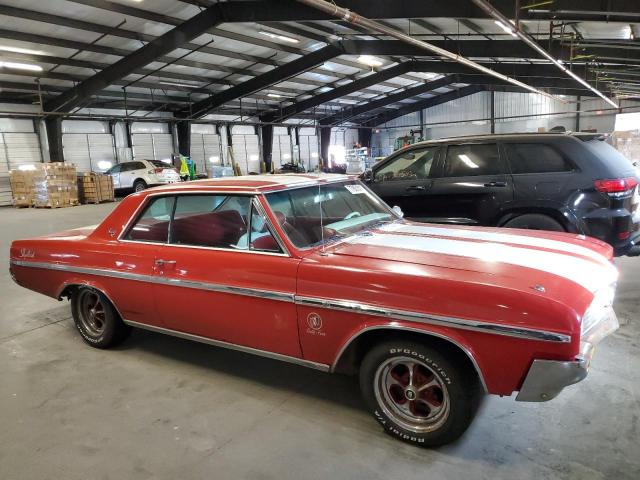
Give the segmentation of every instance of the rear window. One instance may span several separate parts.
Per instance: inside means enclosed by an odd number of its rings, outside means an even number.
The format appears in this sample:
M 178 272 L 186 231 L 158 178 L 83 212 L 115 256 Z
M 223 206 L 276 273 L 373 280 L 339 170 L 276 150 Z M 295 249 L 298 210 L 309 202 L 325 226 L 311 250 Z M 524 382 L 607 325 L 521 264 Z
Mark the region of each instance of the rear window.
M 500 167 L 498 149 L 496 144 L 472 144 L 468 145 L 452 145 L 448 147 L 447 152 L 445 166 L 445 177 L 451 177 L 477 176 L 484 175 L 494 175 L 502 173 Z
M 622 177 L 635 175 L 635 170 L 632 164 L 628 159 L 612 146 L 601 140 L 594 139 L 583 142 L 583 144 L 607 167 L 612 171 L 610 175 Z
M 573 166 L 557 151 L 552 147 L 548 145 L 540 143 L 532 143 L 530 144 L 504 144 L 512 175 L 514 174 L 565 172 L 574 170 Z
M 150 160 L 149 162 L 153 164 L 156 167 L 168 168 L 172 168 L 172 164 L 170 163 L 165 162 L 156 160 Z

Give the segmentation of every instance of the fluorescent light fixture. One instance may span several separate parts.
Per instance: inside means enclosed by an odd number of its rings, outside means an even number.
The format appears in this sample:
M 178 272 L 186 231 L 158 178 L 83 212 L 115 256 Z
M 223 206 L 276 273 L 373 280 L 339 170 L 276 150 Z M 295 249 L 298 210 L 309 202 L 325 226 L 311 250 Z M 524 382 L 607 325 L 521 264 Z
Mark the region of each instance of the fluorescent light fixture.
M 282 98 L 282 95 L 273 93 L 268 93 L 267 96 L 271 98 Z
M 219 156 L 213 156 L 209 157 L 209 162 L 211 163 L 215 163 L 219 162 L 220 159 Z
M 383 65 L 383 61 L 380 59 L 376 57 L 369 55 L 360 55 L 358 58 L 358 62 L 368 66 L 371 67 L 379 67 Z
M 312 152 L 311 154 L 311 158 L 318 158 L 318 153 L 316 152 Z
M 463 162 L 464 163 L 471 168 L 473 168 L 475 169 L 480 167 L 474 162 L 465 154 L 459 154 L 458 156 Z
M 99 161 L 98 164 L 98 168 L 102 170 L 107 170 L 113 166 L 112 162 L 108 161 Z
M 251 161 L 255 161 L 259 160 L 259 156 L 257 154 L 253 154 L 249 156 L 249 160 Z
M 23 164 L 18 167 L 18 170 L 23 171 L 34 171 L 36 170 L 36 166 L 33 164 Z
M 190 88 L 199 88 L 199 86 L 197 85 L 182 83 L 178 82 L 162 81 L 157 82 L 164 85 L 183 87 Z
M 9 46 L 1 46 L 0 44 L 0 51 L 16 53 L 28 54 L 31 55 L 46 55 L 46 52 L 38 51 L 24 48 Z
M 0 61 L 0 68 L 7 68 L 32 71 L 37 71 L 39 72 L 43 70 L 41 66 L 33 64 L 27 64 L 23 63 L 11 62 Z
M 286 153 L 282 155 L 282 157 L 284 160 L 288 160 L 291 159 L 291 155 Z
M 494 23 L 507 33 L 514 37 L 517 37 L 516 32 L 515 34 L 514 28 L 506 24 L 499 20 L 495 20 Z
M 279 40 L 284 41 L 290 43 L 299 43 L 299 40 L 295 38 L 284 35 L 279 34 L 272 32 L 262 30 L 257 33 L 266 36 L 270 38 Z
M 624 29 L 626 30 L 625 35 L 628 40 L 634 40 L 635 38 L 633 28 L 631 25 L 629 25 Z

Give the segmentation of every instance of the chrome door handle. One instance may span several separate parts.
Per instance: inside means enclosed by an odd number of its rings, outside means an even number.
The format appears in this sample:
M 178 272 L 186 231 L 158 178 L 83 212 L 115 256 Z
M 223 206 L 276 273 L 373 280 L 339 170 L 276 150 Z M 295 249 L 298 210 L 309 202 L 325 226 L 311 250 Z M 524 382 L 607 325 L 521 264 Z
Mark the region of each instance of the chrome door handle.
M 494 181 L 483 184 L 486 187 L 506 187 L 507 185 L 507 183 L 502 181 Z
M 418 185 L 414 186 L 410 186 L 406 188 L 406 191 L 424 191 L 425 189 L 425 187 L 423 186 Z
M 159 259 L 155 260 L 155 266 L 161 266 L 170 264 L 174 264 L 178 263 L 174 260 L 167 260 Z

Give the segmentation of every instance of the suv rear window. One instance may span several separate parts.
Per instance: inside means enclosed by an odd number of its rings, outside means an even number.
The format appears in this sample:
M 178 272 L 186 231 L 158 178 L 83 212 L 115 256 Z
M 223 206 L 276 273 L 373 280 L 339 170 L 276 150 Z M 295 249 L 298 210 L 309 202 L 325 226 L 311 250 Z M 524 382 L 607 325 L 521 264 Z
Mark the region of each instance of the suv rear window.
M 494 175 L 502 173 L 500 167 L 498 149 L 496 144 L 469 144 L 467 145 L 452 145 L 448 147 L 446 159 L 444 176 L 449 177 L 479 176 L 482 175 Z
M 517 144 L 506 144 L 504 145 L 512 174 L 544 173 L 573 171 L 574 167 L 560 153 L 550 146 L 542 143 L 521 143 Z

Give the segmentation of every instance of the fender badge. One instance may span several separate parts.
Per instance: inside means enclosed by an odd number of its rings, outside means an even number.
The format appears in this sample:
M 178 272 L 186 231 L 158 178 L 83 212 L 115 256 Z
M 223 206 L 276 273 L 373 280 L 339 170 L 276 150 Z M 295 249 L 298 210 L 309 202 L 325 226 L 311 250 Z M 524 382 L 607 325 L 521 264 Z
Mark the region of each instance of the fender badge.
M 323 325 L 322 319 L 320 315 L 312 311 L 307 317 L 306 322 L 308 326 L 306 333 L 312 335 L 324 336 L 327 334 L 321 330 Z
M 113 227 L 108 229 L 108 234 L 112 237 L 114 237 L 115 236 L 117 232 L 115 228 L 114 229 Z
M 34 258 L 35 256 L 35 251 L 31 249 L 23 248 L 20 251 L 20 256 L 23 258 Z
M 537 284 L 531 287 L 531 288 L 537 291 L 542 293 L 546 292 L 546 290 L 544 286 Z

